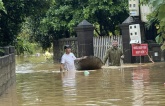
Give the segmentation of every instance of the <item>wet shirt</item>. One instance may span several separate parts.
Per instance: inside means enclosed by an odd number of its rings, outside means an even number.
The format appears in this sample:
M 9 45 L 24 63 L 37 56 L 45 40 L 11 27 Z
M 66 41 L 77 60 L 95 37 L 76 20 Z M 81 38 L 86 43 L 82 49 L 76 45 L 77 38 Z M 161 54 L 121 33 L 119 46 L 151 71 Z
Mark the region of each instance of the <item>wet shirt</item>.
M 103 62 L 105 64 L 108 58 L 109 60 L 110 65 L 115 66 L 120 66 L 120 61 L 122 54 L 122 53 L 121 49 L 117 48 L 115 48 L 111 47 L 113 48 L 108 49 L 105 55 Z
M 66 54 L 66 53 L 62 56 L 61 63 L 64 64 L 64 68 L 69 71 L 75 70 L 74 60 L 76 59 L 76 58 L 73 53 Z

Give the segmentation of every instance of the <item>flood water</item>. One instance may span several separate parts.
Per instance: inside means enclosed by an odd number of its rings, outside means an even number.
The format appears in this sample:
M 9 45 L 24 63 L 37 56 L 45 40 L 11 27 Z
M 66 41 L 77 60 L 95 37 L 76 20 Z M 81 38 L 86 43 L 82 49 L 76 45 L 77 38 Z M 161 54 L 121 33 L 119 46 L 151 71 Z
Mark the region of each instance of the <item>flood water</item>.
M 86 77 L 82 71 L 74 72 L 68 72 L 60 75 L 59 69 L 59 65 L 53 63 L 49 61 L 45 61 L 44 59 L 38 60 L 37 57 L 29 58 L 25 58 L 17 58 L 16 77 L 16 83 L 12 87 L 7 90 L 5 94 L 0 97 L 0 106 L 164 106 L 165 104 L 165 63 L 146 64 L 141 66 L 138 64 L 133 67 L 129 67 L 123 68 L 124 67 L 115 68 L 117 67 L 108 68 L 104 68 L 100 70 L 92 71 L 88 71 L 91 73 Z

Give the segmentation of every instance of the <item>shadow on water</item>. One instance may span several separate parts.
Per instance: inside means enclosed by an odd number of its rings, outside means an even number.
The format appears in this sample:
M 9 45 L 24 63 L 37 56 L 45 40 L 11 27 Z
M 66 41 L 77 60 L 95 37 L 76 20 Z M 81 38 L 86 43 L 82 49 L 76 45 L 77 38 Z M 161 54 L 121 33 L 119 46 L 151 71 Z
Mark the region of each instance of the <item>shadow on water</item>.
M 16 89 L 14 91 L 12 88 L 4 95 L 0 98 L 0 106 L 112 106 L 144 106 L 142 105 L 164 106 L 165 102 L 164 100 L 165 96 L 165 89 L 164 85 L 165 81 L 164 77 L 165 75 L 165 63 L 145 64 L 141 65 L 137 64 L 132 66 L 123 68 L 124 67 L 112 67 L 104 68 L 99 70 L 91 71 L 89 75 L 86 77 L 82 71 L 72 72 L 65 72 L 61 74 L 59 71 L 59 65 L 53 63 L 49 61 L 45 61 L 44 59 L 40 58 L 42 60 L 38 61 L 37 59 L 31 59 L 28 61 L 22 60 L 16 60 L 18 61 L 16 73 L 17 73 Z M 7 104 L 11 101 L 9 105 Z M 16 103 L 13 101 L 17 101 Z

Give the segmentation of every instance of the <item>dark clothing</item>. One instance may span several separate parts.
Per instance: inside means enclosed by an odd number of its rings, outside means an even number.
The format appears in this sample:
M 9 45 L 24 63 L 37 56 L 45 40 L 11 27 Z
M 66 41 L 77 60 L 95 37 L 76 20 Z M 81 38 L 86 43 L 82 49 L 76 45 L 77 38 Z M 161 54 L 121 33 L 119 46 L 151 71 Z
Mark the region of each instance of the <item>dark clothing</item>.
M 120 61 L 122 54 L 122 53 L 121 49 L 112 47 L 113 48 L 108 49 L 106 52 L 103 62 L 105 64 L 108 58 L 109 60 L 109 62 L 111 66 L 120 66 L 121 64 L 120 65 Z

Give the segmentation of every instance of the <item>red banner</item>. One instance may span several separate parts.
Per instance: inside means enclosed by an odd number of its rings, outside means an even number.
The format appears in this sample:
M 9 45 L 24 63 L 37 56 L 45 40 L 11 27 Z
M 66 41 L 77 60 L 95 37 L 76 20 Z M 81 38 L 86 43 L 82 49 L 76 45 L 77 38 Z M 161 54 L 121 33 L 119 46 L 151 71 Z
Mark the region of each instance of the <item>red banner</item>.
M 132 44 L 132 56 L 143 56 L 148 55 L 148 44 Z

